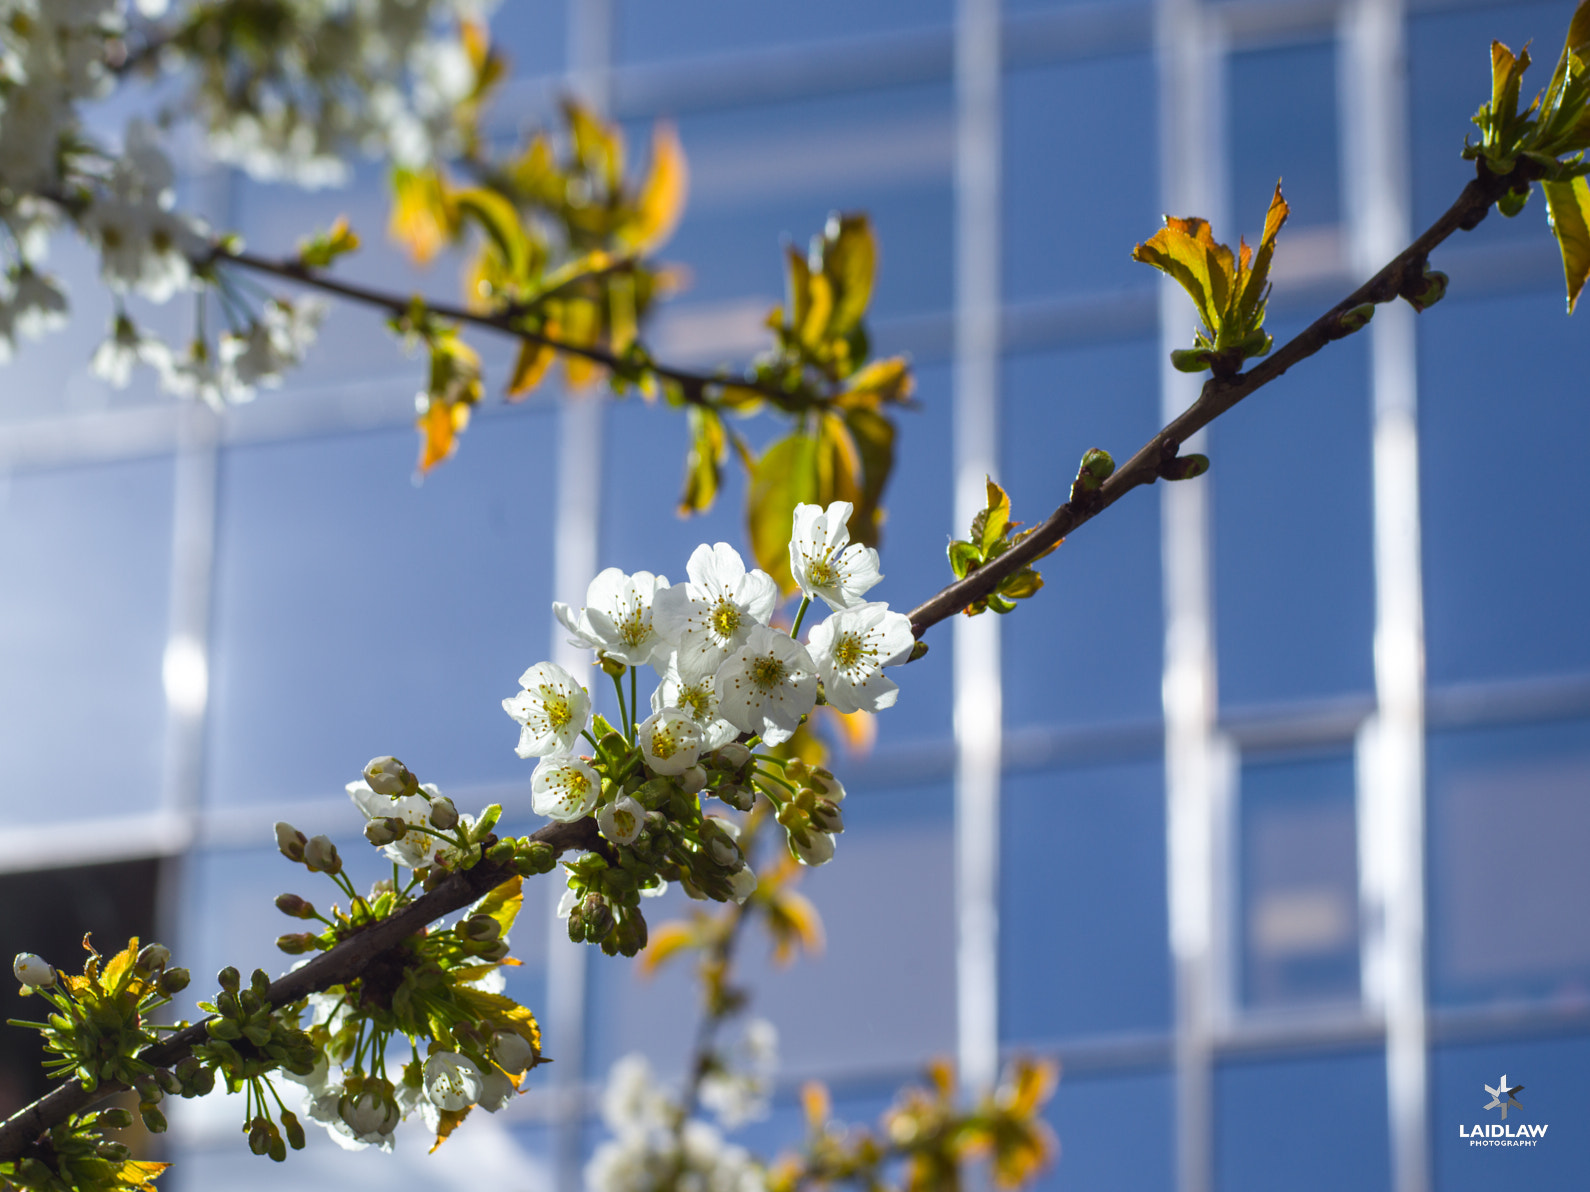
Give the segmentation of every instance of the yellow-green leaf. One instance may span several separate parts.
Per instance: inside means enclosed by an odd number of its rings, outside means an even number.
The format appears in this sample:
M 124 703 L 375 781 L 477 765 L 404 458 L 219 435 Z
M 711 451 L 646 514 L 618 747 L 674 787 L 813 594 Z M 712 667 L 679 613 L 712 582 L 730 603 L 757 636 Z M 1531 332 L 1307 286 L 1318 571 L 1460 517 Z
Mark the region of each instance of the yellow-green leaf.
M 839 415 L 831 411 L 824 411 L 818 423 L 817 482 L 816 503 L 825 507 L 835 501 L 848 501 L 853 507 L 862 501 L 862 466 L 861 455 L 846 423 Z
M 811 273 L 804 256 L 792 246 L 786 245 L 785 249 L 787 272 L 786 284 L 787 290 L 786 306 L 789 313 L 789 326 L 798 332 L 806 322 L 811 303 L 810 281 Z
M 594 345 L 599 328 L 599 313 L 594 303 L 585 299 L 570 299 L 561 305 L 562 341 L 572 345 L 588 347 Z M 600 366 L 583 356 L 567 352 L 564 357 L 565 374 L 570 387 L 576 389 L 590 385 L 600 374 Z
M 558 177 L 552 143 L 545 133 L 537 133 L 520 157 L 509 167 L 508 178 L 517 191 L 527 197 L 548 201 L 553 199 L 561 189 L 561 181 Z
M 1010 522 L 1011 505 L 1009 497 L 1001 487 L 990 478 L 986 480 L 987 490 L 987 504 L 983 516 L 978 545 L 985 557 L 989 555 L 991 548 L 1003 538 L 1006 529 Z
M 399 168 L 392 175 L 393 204 L 388 227 L 389 235 L 406 250 L 417 263 L 426 264 L 456 235 L 456 214 L 450 205 L 445 185 L 439 173 L 431 168 L 415 171 Z
M 622 238 L 639 252 L 653 252 L 668 240 L 682 215 L 688 195 L 689 181 L 687 161 L 674 126 L 663 120 L 654 127 L 650 168 L 637 200 L 636 218 Z
M 721 483 L 721 465 L 727 451 L 727 435 L 721 420 L 714 410 L 693 404 L 687 414 L 691 437 L 691 445 L 687 459 L 685 483 L 678 508 L 681 517 L 709 510 L 714 502 Z
M 485 187 L 472 187 L 453 192 L 452 199 L 460 216 L 468 216 L 478 223 L 497 248 L 514 280 L 522 283 L 529 279 L 531 251 L 528 235 L 513 204 L 501 193 Z
M 873 405 L 906 402 L 914 392 L 915 384 L 909 360 L 904 357 L 891 357 L 870 362 L 848 380 L 846 390 L 836 398 L 836 404 L 847 407 L 868 404 Z
M 1241 330 L 1250 330 L 1256 315 L 1261 315 L 1277 235 L 1289 216 L 1289 207 L 1282 195 L 1281 184 L 1278 180 L 1267 214 L 1259 247 L 1247 272 L 1240 297 L 1238 312 Z
M 521 343 L 507 390 L 507 396 L 510 401 L 522 400 L 542 381 L 555 356 L 555 350 L 543 343 L 525 340 Z M 555 327 L 549 325 L 548 332 L 555 334 Z
M 866 314 L 873 291 L 877 257 L 876 242 L 869 218 L 863 213 L 848 213 L 831 218 L 825 234 L 824 271 L 833 281 L 836 294 L 831 323 L 833 334 L 844 335 Z
M 506 937 L 511 930 L 523 904 L 522 879 L 517 875 L 493 888 L 481 901 L 474 913 L 487 915 L 498 923 L 502 936 Z
M 1571 314 L 1590 274 L 1590 181 L 1581 176 L 1565 182 L 1543 182 L 1551 226 L 1559 245 L 1563 260 L 1568 300 L 1568 309 Z
M 1229 248 L 1222 257 L 1205 220 L 1198 218 L 1181 218 L 1166 216 L 1164 227 L 1152 237 L 1134 248 L 1132 258 L 1161 270 L 1178 282 L 1194 301 L 1204 325 L 1213 337 L 1219 333 L 1225 297 L 1230 288 L 1229 269 L 1226 276 L 1221 276 L 1223 261 L 1230 258 Z
M 760 457 L 751 472 L 747 496 L 748 535 L 758 566 L 769 573 L 787 592 L 795 587 L 789 568 L 788 545 L 792 529 L 794 508 L 799 503 L 817 503 L 817 441 L 810 435 L 795 433 L 773 443 Z
M 883 518 L 882 497 L 892 470 L 894 455 L 895 426 L 889 419 L 873 409 L 861 407 L 845 411 L 844 419 L 861 460 L 862 474 L 859 495 L 850 524 L 850 529 L 858 541 L 870 546 L 878 545 Z
M 796 325 L 797 335 L 804 345 L 815 352 L 827 337 L 834 309 L 835 292 L 833 284 L 825 273 L 808 273 L 808 304 L 804 315 Z
M 648 943 L 637 959 L 639 972 L 644 976 L 649 976 L 665 963 L 683 951 L 699 945 L 701 937 L 698 925 L 683 921 L 671 921 L 654 928 L 649 932 Z
M 621 135 L 616 126 L 606 123 L 590 109 L 576 100 L 570 99 L 564 102 L 565 115 L 569 122 L 575 157 L 579 164 L 602 177 L 610 192 L 616 192 L 623 173 L 623 148 Z
M 451 455 L 456 448 L 457 435 L 467 427 L 471 406 L 465 402 L 450 402 L 433 396 L 417 419 L 416 424 L 421 434 L 421 452 L 418 466 L 421 473 L 426 473 Z
M 113 997 L 122 992 L 133 971 L 139 948 L 139 937 L 132 937 L 126 947 L 106 962 L 100 980 L 101 987 L 108 995 Z

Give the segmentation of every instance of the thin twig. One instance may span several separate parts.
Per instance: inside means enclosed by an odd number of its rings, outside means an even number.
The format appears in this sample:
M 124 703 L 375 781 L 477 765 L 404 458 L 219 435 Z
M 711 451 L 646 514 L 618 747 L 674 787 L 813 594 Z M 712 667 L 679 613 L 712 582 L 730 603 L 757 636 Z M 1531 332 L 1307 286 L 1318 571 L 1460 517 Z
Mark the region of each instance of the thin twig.
M 1326 345 L 1349 334 L 1342 322 L 1343 315 L 1366 303 L 1385 304 L 1421 281 L 1429 253 L 1456 231 L 1475 228 L 1502 194 L 1533 179 L 1531 163 L 1522 158 L 1512 174 L 1497 177 L 1481 163 L 1476 179 L 1467 184 L 1457 201 L 1426 231 L 1367 282 L 1343 299 L 1298 335 L 1246 373 L 1208 379 L 1195 403 L 1164 427 L 1091 495 L 1075 497 L 1054 511 L 1042 525 L 1006 552 L 941 590 L 909 613 L 914 634 L 920 638 L 928 628 L 993 593 L 1002 580 L 1018 571 L 1135 488 L 1156 482 L 1161 468 L 1192 435 L 1244 399 Z

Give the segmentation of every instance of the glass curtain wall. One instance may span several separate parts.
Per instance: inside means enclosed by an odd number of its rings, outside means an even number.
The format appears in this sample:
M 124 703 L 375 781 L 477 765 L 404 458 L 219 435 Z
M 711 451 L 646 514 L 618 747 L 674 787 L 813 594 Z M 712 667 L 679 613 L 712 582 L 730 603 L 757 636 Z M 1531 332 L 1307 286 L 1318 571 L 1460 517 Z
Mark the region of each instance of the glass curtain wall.
M 799 1133 L 798 1083 L 826 1079 L 840 1114 L 868 1120 L 930 1055 L 954 1055 L 973 1074 L 1018 1051 L 1058 1055 L 1064 1077 L 1049 1114 L 1063 1148 L 1043 1187 L 1252 1191 L 1582 1186 L 1590 1176 L 1590 877 L 1590 623 L 1579 613 L 1590 570 L 1581 456 L 1590 421 L 1575 381 L 1584 331 L 1561 315 L 1561 272 L 1536 203 L 1439 251 L 1451 296 L 1422 320 L 1391 309 L 1213 426 L 1207 478 L 1135 494 L 1049 558 L 1046 591 L 1012 615 L 937 628 L 870 754 L 842 762 L 851 801 L 841 862 L 804 882 L 827 923 L 827 951 L 789 971 L 749 957 L 757 1010 L 781 1027 L 784 1083 L 772 1117 L 740 1138 L 768 1151 Z M 803 244 L 836 206 L 870 211 L 883 248 L 873 339 L 916 360 L 921 408 L 904 416 L 884 547 L 884 599 L 908 608 L 949 578 L 942 550 L 988 471 L 1033 521 L 1061 502 L 1086 448 L 1128 455 L 1193 393 L 1162 361 L 1191 336 L 1192 309 L 1128 256 L 1170 210 L 1254 239 L 1278 176 L 1294 211 L 1277 259 L 1272 318 L 1279 338 L 1302 327 L 1443 210 L 1467 178 L 1460 140 L 1488 84 L 1487 42 L 1556 44 L 1573 4 L 1418 0 L 1101 1 L 511 2 L 494 19 L 515 68 L 494 131 L 512 139 L 574 89 L 624 122 L 638 147 L 657 116 L 678 122 L 696 195 L 665 257 L 689 264 L 691 286 L 655 327 L 660 359 L 747 359 L 781 290 L 780 238 Z M 685 427 L 670 411 L 602 398 L 484 407 L 455 460 L 413 484 L 413 370 L 370 313 L 339 308 L 308 367 L 284 389 L 218 418 L 142 389 L 109 393 L 86 372 L 100 314 L 85 307 L 71 331 L 11 363 L 0 407 L 0 707 L 11 787 L 0 869 L 6 890 L 71 889 L 38 922 L 63 938 L 112 905 L 104 930 L 158 932 L 196 973 L 269 960 L 290 875 L 270 845 L 273 820 L 356 839 L 342 788 L 367 757 L 392 751 L 463 803 L 503 802 L 511 829 L 529 828 L 528 771 L 498 705 L 524 667 L 560 648 L 547 609 L 603 566 L 678 572 L 696 542 L 742 539 L 739 480 L 695 523 L 672 516 Z M 212 1098 L 173 1121 L 174 1189 L 278 1185 L 572 1189 L 601 1128 L 593 1109 L 609 1066 L 635 1047 L 677 1072 L 696 1007 L 682 974 L 640 982 L 628 965 L 561 942 L 548 903 L 516 931 L 515 994 L 543 1014 L 557 1079 L 428 1156 L 413 1138 L 392 1157 L 344 1154 L 320 1137 L 284 1171 L 246 1154 L 234 1106 Z M 283 251 L 333 209 L 372 231 L 385 223 L 378 176 L 329 197 L 198 172 L 191 196 L 262 252 Z M 1477 1151 L 1462 1140 L 1499 1074 L 1527 1086 L 1525 1120 L 1553 1126 L 1530 1152 Z M 457 260 L 417 273 L 372 250 L 348 266 L 382 285 L 452 292 Z M 96 291 L 86 262 L 62 258 L 80 298 Z M 595 495 L 594 521 L 566 497 L 576 482 Z M 19 1101 L 30 1086 L 9 1067 L 0 1094 Z

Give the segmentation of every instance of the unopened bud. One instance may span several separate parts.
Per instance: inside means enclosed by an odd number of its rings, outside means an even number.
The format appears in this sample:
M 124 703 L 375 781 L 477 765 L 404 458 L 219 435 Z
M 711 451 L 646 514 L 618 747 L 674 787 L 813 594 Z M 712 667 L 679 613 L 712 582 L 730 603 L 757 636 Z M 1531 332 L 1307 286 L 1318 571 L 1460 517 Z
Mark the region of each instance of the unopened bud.
M 738 742 L 730 742 L 716 749 L 710 760 L 714 767 L 731 772 L 739 772 L 750 762 L 753 755 L 749 748 Z
M 304 861 L 308 838 L 290 824 L 280 820 L 274 826 L 278 847 L 281 853 L 294 862 Z
M 251 1152 L 257 1155 L 264 1155 L 268 1153 L 271 1134 L 268 1121 L 262 1117 L 257 1117 L 250 1125 L 248 1133 L 248 1144 Z
M 1400 295 L 1417 311 L 1421 312 L 1438 302 L 1445 296 L 1449 283 L 1448 275 L 1440 271 L 1425 269 L 1421 277 L 1403 288 Z
M 842 815 L 838 806 L 831 800 L 825 798 L 817 800 L 811 812 L 812 822 L 822 831 L 830 833 L 842 833 L 844 829 Z
M 1178 455 L 1162 462 L 1157 469 L 1159 476 L 1168 481 L 1180 481 L 1194 478 L 1206 472 L 1209 467 L 1209 461 L 1206 455 L 1196 454 Z
M 787 780 L 798 783 L 803 782 L 810 776 L 811 767 L 801 759 L 797 758 L 786 763 L 783 768 L 784 775 Z
M 252 992 L 258 997 L 263 999 L 268 997 L 270 985 L 270 977 L 262 968 L 256 968 L 251 975 L 250 984 Z
M 395 797 L 405 794 L 417 786 L 415 778 L 405 765 L 395 757 L 384 756 L 372 759 L 364 768 L 364 778 L 368 785 L 378 794 Z
M 683 791 L 688 794 L 698 794 L 707 784 L 707 773 L 699 764 L 686 769 L 676 776 L 675 780 Z
M 234 993 L 240 988 L 241 976 L 238 969 L 234 966 L 226 966 L 217 975 L 217 982 L 223 990 Z
M 97 1123 L 109 1129 L 123 1129 L 129 1127 L 133 1120 L 131 1112 L 123 1107 L 116 1107 L 100 1112 Z
M 282 1110 L 279 1115 L 286 1134 L 286 1140 L 294 1150 L 301 1150 L 305 1148 L 306 1142 L 304 1129 L 295 1114 L 290 1111 Z
M 535 1047 L 521 1035 L 515 1032 L 499 1031 L 493 1034 L 492 1057 L 505 1072 L 516 1074 L 523 1072 L 535 1063 L 538 1054 Z
M 159 969 L 164 969 L 171 959 L 171 955 L 169 949 L 158 943 L 150 943 L 142 948 L 138 954 L 136 965 L 137 970 L 143 973 L 151 973 Z
M 368 842 L 377 847 L 393 843 L 405 835 L 409 826 L 400 816 L 373 818 L 365 824 L 364 834 Z
M 132 1153 L 130 1148 L 124 1144 L 114 1142 L 106 1140 L 98 1143 L 95 1148 L 95 1154 L 100 1158 L 119 1163 L 129 1159 Z
M 314 918 L 316 914 L 313 904 L 300 896 L 293 893 L 288 892 L 278 895 L 275 901 L 275 906 L 283 913 L 291 917 L 306 919 Z
M 498 962 L 506 958 L 510 951 L 510 943 L 505 939 L 499 939 L 488 948 L 477 953 L 480 959 L 490 962 Z
M 458 824 L 459 816 L 456 807 L 452 800 L 444 796 L 438 796 L 431 799 L 429 814 L 430 825 L 441 831 L 450 830 Z
M 646 947 L 648 940 L 648 927 L 644 918 L 638 911 L 632 911 L 617 925 L 616 938 L 617 951 L 624 956 L 633 957 Z M 608 942 L 604 941 L 604 950 Z
M 919 660 L 929 652 L 929 643 L 918 639 L 912 646 L 906 662 L 914 662 Z
M 751 788 L 734 783 L 722 783 L 714 792 L 720 800 L 728 806 L 741 811 L 748 811 L 753 806 L 755 799 L 755 793 Z
M 342 863 L 335 845 L 327 835 L 317 835 L 309 840 L 304 849 L 304 862 L 311 871 L 336 874 L 341 872 Z
M 556 863 L 556 851 L 551 845 L 541 841 L 530 841 L 518 852 L 518 867 L 525 876 L 550 872 Z
M 288 933 L 277 938 L 276 945 L 278 949 L 289 955 L 299 955 L 316 950 L 319 942 L 319 937 L 312 933 Z
M 163 973 L 159 982 L 161 991 L 167 995 L 177 993 L 184 989 L 190 984 L 191 978 L 189 970 L 183 967 L 167 968 Z
M 599 941 L 611 931 L 614 921 L 612 909 L 602 896 L 593 892 L 586 895 L 580 905 L 587 939 L 593 942 Z
M 56 972 L 53 967 L 36 954 L 28 953 L 20 953 L 15 956 L 13 967 L 14 976 L 22 986 L 33 988 L 44 988 L 53 985 L 56 980 Z
M 140 1114 L 146 1128 L 152 1133 L 164 1133 L 167 1128 L 167 1120 L 156 1104 L 144 1102 L 140 1104 Z
M 501 927 L 497 920 L 486 914 L 475 914 L 459 922 L 455 928 L 456 933 L 463 939 L 478 943 L 491 943 L 501 936 Z

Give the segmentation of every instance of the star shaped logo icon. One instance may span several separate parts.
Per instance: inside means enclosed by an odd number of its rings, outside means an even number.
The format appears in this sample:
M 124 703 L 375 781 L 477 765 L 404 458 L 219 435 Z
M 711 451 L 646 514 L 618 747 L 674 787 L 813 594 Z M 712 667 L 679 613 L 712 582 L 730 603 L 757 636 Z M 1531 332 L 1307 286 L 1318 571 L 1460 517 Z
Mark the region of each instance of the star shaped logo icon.
M 1509 1106 L 1522 1109 L 1522 1105 L 1513 1096 L 1523 1089 L 1523 1085 L 1509 1086 L 1505 1073 L 1499 1080 L 1497 1086 L 1482 1085 L 1485 1091 L 1491 1095 L 1491 1101 L 1482 1107 L 1485 1109 L 1500 1108 L 1505 1123 Z

